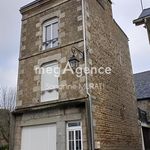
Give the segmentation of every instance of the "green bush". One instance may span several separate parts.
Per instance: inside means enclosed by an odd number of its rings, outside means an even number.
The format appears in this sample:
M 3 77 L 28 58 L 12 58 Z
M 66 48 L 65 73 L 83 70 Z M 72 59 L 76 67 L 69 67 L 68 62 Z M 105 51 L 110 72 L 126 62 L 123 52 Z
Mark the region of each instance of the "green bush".
M 9 150 L 9 149 L 8 145 L 3 145 L 5 146 L 0 146 L 0 150 Z

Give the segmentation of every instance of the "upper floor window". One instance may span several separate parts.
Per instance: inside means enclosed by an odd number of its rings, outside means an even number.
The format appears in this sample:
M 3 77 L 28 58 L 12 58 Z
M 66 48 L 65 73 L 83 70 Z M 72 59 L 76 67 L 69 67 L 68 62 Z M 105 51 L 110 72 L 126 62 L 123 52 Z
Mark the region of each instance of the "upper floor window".
M 43 26 L 43 50 L 50 48 L 57 47 L 58 45 L 58 18 L 56 18 L 51 20 L 50 20 L 44 23 Z
M 78 122 L 69 122 L 67 125 L 67 150 L 83 150 L 83 146 L 82 135 L 82 131 L 81 122 L 77 121 Z
M 58 92 L 59 84 L 58 80 L 59 74 L 58 69 L 59 71 L 58 64 L 57 62 L 51 62 L 53 63 L 48 63 L 43 65 L 41 68 L 42 68 L 41 79 L 41 102 L 51 101 L 53 100 L 57 100 L 59 96 Z

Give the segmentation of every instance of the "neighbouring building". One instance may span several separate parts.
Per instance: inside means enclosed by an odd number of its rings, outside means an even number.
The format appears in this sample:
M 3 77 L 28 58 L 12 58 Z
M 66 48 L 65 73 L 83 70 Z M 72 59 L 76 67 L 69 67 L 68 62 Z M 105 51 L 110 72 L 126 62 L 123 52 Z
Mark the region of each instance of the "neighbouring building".
M 139 120 L 141 125 L 141 129 L 143 142 L 143 150 L 150 150 L 150 71 L 145 71 L 147 72 L 138 73 L 134 75 L 135 85 L 137 97 L 138 106 L 139 114 Z
M 134 24 L 138 26 L 140 25 L 144 25 L 144 26 L 147 30 L 149 39 L 150 41 L 150 8 L 147 8 L 146 10 L 145 8 L 137 19 L 133 21 Z
M 37 0 L 21 8 L 22 20 L 21 43 L 19 62 L 18 85 L 18 91 L 17 106 L 14 112 L 15 124 L 14 124 L 13 150 L 104 150 L 142 150 L 141 137 L 138 122 L 136 99 L 134 88 L 133 77 L 131 64 L 128 43 L 128 38 L 114 20 L 112 14 L 111 0 Z M 92 67 L 99 68 L 99 73 L 91 74 L 84 73 L 80 77 L 79 72 L 74 70 L 79 66 L 82 68 Z M 68 71 L 64 73 L 64 69 L 66 64 L 72 67 L 72 72 Z M 60 71 L 60 76 L 56 76 L 55 69 Z M 47 73 L 48 69 L 52 73 Z

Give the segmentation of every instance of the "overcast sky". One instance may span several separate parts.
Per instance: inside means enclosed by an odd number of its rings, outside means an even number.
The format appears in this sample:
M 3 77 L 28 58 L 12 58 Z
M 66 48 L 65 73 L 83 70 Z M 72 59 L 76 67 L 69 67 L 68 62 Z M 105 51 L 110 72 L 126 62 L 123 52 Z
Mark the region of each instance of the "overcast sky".
M 0 84 L 4 86 L 16 86 L 18 67 L 18 57 L 20 42 L 20 38 L 21 16 L 19 12 L 20 7 L 32 1 L 32 0 L 5 0 L 1 2 L 0 9 L 0 19 L 1 17 L 0 26 Z M 147 32 L 146 31 L 142 26 L 138 27 L 135 27 L 132 23 L 133 20 L 137 18 L 140 14 L 141 12 L 140 0 L 113 0 L 113 10 L 114 18 L 125 32 L 129 38 L 130 49 L 132 62 L 134 73 L 150 70 L 150 46 L 148 42 Z M 150 1 L 148 0 L 143 0 L 144 6 L 144 8 L 150 7 Z

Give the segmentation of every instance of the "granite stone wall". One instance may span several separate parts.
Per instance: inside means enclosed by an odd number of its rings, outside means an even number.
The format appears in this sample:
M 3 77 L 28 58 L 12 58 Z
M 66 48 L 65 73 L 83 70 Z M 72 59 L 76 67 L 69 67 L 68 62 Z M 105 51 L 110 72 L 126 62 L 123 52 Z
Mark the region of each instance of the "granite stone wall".
M 138 125 L 137 106 L 134 88 L 132 70 L 129 49 L 128 42 L 128 38 L 113 19 L 112 16 L 111 4 L 109 1 L 105 1 L 103 7 L 95 0 L 87 0 L 87 11 L 89 15 L 86 23 L 91 25 L 87 30 L 89 31 L 90 37 L 88 44 L 91 53 L 89 57 L 90 61 L 89 66 L 104 67 L 111 67 L 111 74 L 99 74 L 92 76 L 90 82 L 95 83 L 102 83 L 103 87 L 92 89 L 93 102 L 94 130 L 95 142 L 100 144 L 101 149 L 104 150 L 141 150 L 140 129 L 139 131 Z

